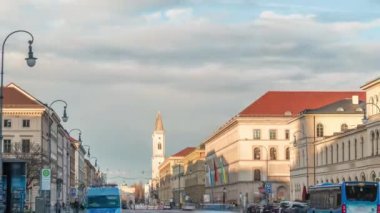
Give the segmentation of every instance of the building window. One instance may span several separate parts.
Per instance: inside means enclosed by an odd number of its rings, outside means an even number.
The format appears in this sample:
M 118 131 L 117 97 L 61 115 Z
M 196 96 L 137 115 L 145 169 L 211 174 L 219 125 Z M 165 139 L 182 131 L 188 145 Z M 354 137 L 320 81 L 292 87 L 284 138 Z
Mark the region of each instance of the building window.
M 161 143 L 158 143 L 158 150 L 161 150 L 162 148 L 162 147 Z
M 351 143 L 349 139 L 348 144 L 348 159 L 350 162 L 351 158 Z
M 254 129 L 253 132 L 253 139 L 257 140 L 261 139 L 261 133 L 260 129 Z
M 366 178 L 364 173 L 362 173 L 361 176 L 361 181 L 366 181 Z
M 5 139 L 4 142 L 4 153 L 11 153 L 12 146 L 11 145 L 11 140 L 7 139 Z
M 336 161 L 338 164 L 339 160 L 339 146 L 340 145 L 336 144 Z
M 356 161 L 357 158 L 357 139 L 355 139 L 354 144 L 354 157 Z
M 331 164 L 333 164 L 333 145 L 331 145 L 330 148 L 330 154 L 331 160 Z
M 270 160 L 276 160 L 277 151 L 276 150 L 273 146 L 271 149 L 270 147 Z
M 364 139 L 365 138 L 361 137 L 361 158 L 364 158 Z
M 324 132 L 323 125 L 319 123 L 318 125 L 317 123 L 317 137 L 323 137 L 324 136 Z
M 348 128 L 347 124 L 342 124 L 341 127 L 341 131 L 343 132 L 347 130 Z
M 376 142 L 377 146 L 376 151 L 376 155 L 380 154 L 379 153 L 379 132 L 377 129 L 376 134 Z
M 342 162 L 344 162 L 345 158 L 345 145 L 343 141 L 342 143 Z
M 11 120 L 9 119 L 4 119 L 4 127 L 10 128 L 12 123 L 11 124 Z
M 254 172 L 254 181 L 261 181 L 261 171 L 259 169 L 255 169 Z
M 30 120 L 26 119 L 24 119 L 22 125 L 24 127 L 30 127 Z
M 254 147 L 254 160 L 260 160 L 261 156 L 260 153 L 260 149 L 256 147 L 255 149 Z
M 374 171 L 372 171 L 371 177 L 371 181 L 375 182 L 376 180 L 376 175 Z
M 288 140 L 289 140 L 290 136 L 290 134 L 289 130 L 285 130 L 285 139 Z
M 277 133 L 276 135 L 277 131 L 278 130 L 272 130 L 274 129 L 270 130 L 269 129 L 269 134 L 270 138 L 269 136 L 270 140 L 276 140 L 277 138 Z
M 30 140 L 28 139 L 22 139 L 22 152 L 25 153 L 29 153 L 30 151 Z
M 325 147 L 325 165 L 329 164 L 328 163 L 328 149 L 329 148 Z
M 371 132 L 371 154 L 373 157 L 374 153 L 374 147 L 375 137 L 375 133 L 373 132 Z
M 286 155 L 286 160 L 289 160 L 290 158 L 290 152 L 289 147 L 286 148 L 286 151 L 285 155 L 286 153 L 285 157 Z

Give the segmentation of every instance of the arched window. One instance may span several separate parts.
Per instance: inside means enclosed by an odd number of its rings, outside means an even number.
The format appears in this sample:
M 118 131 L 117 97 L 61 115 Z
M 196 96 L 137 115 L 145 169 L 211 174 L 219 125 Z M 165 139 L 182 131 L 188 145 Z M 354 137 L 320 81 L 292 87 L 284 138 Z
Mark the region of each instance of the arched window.
M 158 143 L 158 150 L 161 150 L 162 148 L 162 147 L 161 143 Z
M 329 148 L 325 147 L 325 163 L 327 166 L 328 162 L 328 149 Z
M 361 176 L 361 181 L 366 181 L 366 178 L 364 173 L 362 173 Z
M 254 160 L 260 160 L 261 156 L 260 149 L 256 147 L 255 149 L 254 147 Z
M 342 181 L 343 182 L 345 182 L 345 178 L 343 176 Z
M 347 130 L 348 129 L 348 125 L 344 123 L 344 124 L 341 125 L 341 130 L 342 132 Z
M 261 171 L 259 169 L 255 169 L 254 172 L 254 181 L 261 181 Z
M 345 145 L 343 141 L 342 143 L 342 162 L 344 162 L 345 158 Z
M 357 140 L 355 137 L 354 146 L 354 157 L 356 161 L 357 158 Z
M 371 177 L 371 181 L 375 182 L 376 180 L 376 173 L 373 171 L 372 170 Z
M 333 145 L 331 145 L 330 148 L 330 154 L 331 156 L 330 155 L 331 159 L 331 164 L 333 164 Z
M 373 157 L 374 153 L 374 151 L 375 147 L 374 149 L 375 138 L 375 134 L 372 130 L 371 135 L 371 154 Z
M 355 181 L 358 181 L 358 177 L 356 175 L 355 177 Z M 350 179 L 349 181 L 351 181 Z
M 320 122 L 318 125 L 317 123 L 317 137 L 323 137 L 324 135 L 324 131 L 323 126 Z
M 270 160 L 276 160 L 277 154 L 277 152 L 275 148 L 273 147 L 271 148 L 270 149 Z
M 286 160 L 289 160 L 290 158 L 290 151 L 288 146 L 286 149 L 285 157 L 286 155 Z
M 340 183 L 340 181 L 338 177 L 336 180 L 336 183 Z

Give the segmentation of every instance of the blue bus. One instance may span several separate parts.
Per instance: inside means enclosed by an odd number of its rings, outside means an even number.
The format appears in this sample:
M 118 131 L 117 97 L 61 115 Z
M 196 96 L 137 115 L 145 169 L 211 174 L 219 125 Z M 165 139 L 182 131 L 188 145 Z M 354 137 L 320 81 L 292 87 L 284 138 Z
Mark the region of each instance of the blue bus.
M 359 182 L 345 182 L 337 184 L 326 183 L 310 187 L 309 190 L 309 208 L 308 213 L 367 213 L 380 213 L 379 196 L 379 187 L 377 182 Z
M 101 186 L 97 187 L 90 187 L 87 189 L 86 200 L 86 212 L 89 213 L 121 213 L 121 197 L 119 188 L 114 186 Z

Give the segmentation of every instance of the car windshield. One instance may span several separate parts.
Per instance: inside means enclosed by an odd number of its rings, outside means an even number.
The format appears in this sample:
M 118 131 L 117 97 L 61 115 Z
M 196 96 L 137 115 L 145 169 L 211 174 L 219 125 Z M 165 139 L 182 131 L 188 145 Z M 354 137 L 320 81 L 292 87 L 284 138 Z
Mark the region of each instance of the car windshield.
M 371 184 L 372 185 L 356 184 L 354 185 L 347 185 L 346 188 L 346 192 L 347 200 L 352 201 L 366 201 L 373 202 L 376 200 L 377 190 L 377 185 Z
M 115 195 L 104 195 L 100 196 L 92 196 L 88 197 L 88 201 L 87 208 L 118 208 L 120 207 L 120 203 L 119 196 Z

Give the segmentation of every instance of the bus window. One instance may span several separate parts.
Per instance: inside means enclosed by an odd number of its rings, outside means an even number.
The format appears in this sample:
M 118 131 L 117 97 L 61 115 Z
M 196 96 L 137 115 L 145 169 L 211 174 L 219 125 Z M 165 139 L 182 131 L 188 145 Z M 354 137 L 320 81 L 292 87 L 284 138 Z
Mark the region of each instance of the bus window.
M 337 207 L 340 207 L 341 205 L 341 193 L 337 193 Z
M 377 185 L 347 185 L 346 188 L 346 194 L 347 200 L 352 201 L 368 201 L 373 202 L 376 200 L 377 190 Z

